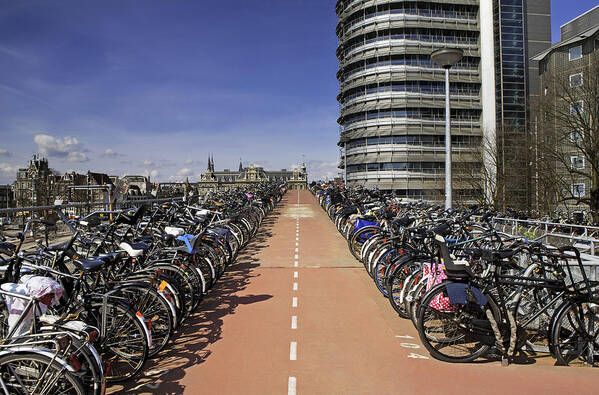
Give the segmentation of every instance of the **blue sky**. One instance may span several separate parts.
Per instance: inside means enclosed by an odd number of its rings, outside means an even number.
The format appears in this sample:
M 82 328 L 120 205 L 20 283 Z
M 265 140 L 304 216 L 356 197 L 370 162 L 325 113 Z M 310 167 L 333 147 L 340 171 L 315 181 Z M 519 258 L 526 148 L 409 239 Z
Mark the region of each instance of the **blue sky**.
M 287 168 L 305 159 L 312 177 L 334 176 L 338 159 L 337 92 L 334 0 L 247 0 L 211 1 L 174 0 L 114 1 L 28 1 L 0 0 L 0 183 L 12 182 L 17 168 L 25 165 L 36 151 L 49 158 L 51 166 L 61 171 L 90 169 L 116 174 L 152 174 L 157 181 L 181 180 L 188 176 L 193 180 L 206 168 L 206 158 L 212 151 L 217 169 L 237 168 L 240 156 L 245 164 L 254 163 L 273 169 Z M 596 5 L 596 0 L 553 0 L 553 41 L 559 39 L 559 25 Z

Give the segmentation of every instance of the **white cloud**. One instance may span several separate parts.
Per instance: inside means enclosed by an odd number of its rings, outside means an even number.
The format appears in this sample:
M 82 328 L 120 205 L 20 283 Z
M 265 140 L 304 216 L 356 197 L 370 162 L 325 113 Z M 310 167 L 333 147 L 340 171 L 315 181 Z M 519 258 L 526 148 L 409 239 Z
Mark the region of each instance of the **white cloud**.
M 63 138 L 57 138 L 53 136 L 43 134 L 39 134 L 34 136 L 34 141 L 38 147 L 38 152 L 49 157 L 59 157 L 64 158 L 75 152 L 81 151 L 81 145 L 77 138 L 68 136 Z
M 169 178 L 170 181 L 179 182 L 185 181 L 186 178 L 193 174 L 192 170 L 188 168 L 181 168 L 175 175 L 171 175 Z
M 104 152 L 103 155 L 104 157 L 115 158 L 121 156 L 123 156 L 122 155 L 116 152 L 112 149 L 111 148 L 107 148 Z
M 185 166 L 186 165 L 190 165 L 194 163 L 194 161 L 190 159 L 188 159 L 184 161 Z
M 188 168 L 182 168 L 184 169 L 180 169 L 177 173 L 177 175 L 183 176 L 187 176 L 191 174 L 192 172 L 192 170 Z
M 0 156 L 6 157 L 11 156 L 11 153 L 9 152 L 5 149 L 0 149 Z
M 34 142 L 37 144 L 39 153 L 48 157 L 52 157 L 63 158 L 70 162 L 87 162 L 89 159 L 82 145 L 77 138 L 67 136 L 63 138 L 60 138 L 44 134 L 39 134 L 34 136 Z
M 85 162 L 89 161 L 89 159 L 85 153 L 77 152 L 72 152 L 68 154 L 67 160 L 70 162 Z
M 307 173 L 310 180 L 331 179 L 339 176 L 338 162 L 334 161 L 310 160 L 306 162 Z
M 18 167 L 5 163 L 0 163 L 0 173 L 2 173 L 6 175 L 9 175 L 16 176 L 16 173 L 18 169 Z
M 160 175 L 159 171 L 155 169 L 151 170 L 146 169 L 143 174 L 144 176 L 154 178 L 158 177 Z M 151 180 L 154 182 L 157 180 Z
M 154 162 L 151 161 L 146 159 L 145 161 L 144 159 L 143 165 L 148 166 L 155 166 Z

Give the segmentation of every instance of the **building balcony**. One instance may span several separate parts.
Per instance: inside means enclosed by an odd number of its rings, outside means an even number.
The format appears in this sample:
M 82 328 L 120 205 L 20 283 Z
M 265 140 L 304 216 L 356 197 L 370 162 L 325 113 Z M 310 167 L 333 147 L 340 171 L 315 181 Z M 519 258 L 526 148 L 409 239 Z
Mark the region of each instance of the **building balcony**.
M 381 25 L 385 26 L 384 24 L 405 26 L 407 22 L 413 22 L 421 26 L 426 26 L 427 23 L 435 23 L 443 25 L 450 25 L 457 30 L 461 29 L 468 30 L 473 30 L 478 29 L 477 13 L 460 13 L 448 11 L 444 13 L 430 15 L 407 13 L 409 10 L 401 10 L 405 12 L 380 12 L 360 17 L 349 22 L 341 21 L 338 25 L 336 31 L 339 41 L 345 41 L 355 32 L 372 25 L 376 25 L 375 29 L 380 29 Z M 412 10 L 415 11 L 426 11 L 424 10 Z
M 341 47 L 337 50 L 337 57 L 341 60 L 352 56 L 353 54 L 371 49 L 387 47 L 403 47 L 410 46 L 431 47 L 432 50 L 444 48 L 450 46 L 466 50 L 477 50 L 479 44 L 478 39 L 466 40 L 459 40 L 449 39 L 445 36 L 412 35 L 411 37 L 392 39 L 394 38 L 381 38 L 368 40 L 364 42 L 353 45 L 347 48 Z

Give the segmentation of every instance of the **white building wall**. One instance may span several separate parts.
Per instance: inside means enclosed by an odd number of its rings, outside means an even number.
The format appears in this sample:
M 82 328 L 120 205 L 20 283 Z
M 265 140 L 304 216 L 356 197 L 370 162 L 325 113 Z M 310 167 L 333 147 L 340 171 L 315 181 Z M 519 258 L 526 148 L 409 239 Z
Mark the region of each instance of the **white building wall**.
M 483 161 L 491 180 L 495 180 L 497 171 L 496 162 L 492 154 L 496 149 L 496 107 L 495 66 L 494 35 L 493 4 L 493 0 L 480 0 L 479 8 L 480 12 L 480 40 L 481 64 L 480 62 L 482 82 L 481 91 L 482 115 L 482 123 L 483 139 L 485 148 Z M 495 189 L 495 185 L 487 185 L 486 195 L 489 200 L 491 199 L 491 191 Z

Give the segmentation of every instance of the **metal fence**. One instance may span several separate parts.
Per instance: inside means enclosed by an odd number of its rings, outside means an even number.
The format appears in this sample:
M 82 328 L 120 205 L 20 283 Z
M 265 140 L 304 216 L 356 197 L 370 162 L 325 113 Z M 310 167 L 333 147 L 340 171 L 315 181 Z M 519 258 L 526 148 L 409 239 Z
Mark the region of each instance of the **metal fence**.
M 74 228 L 69 220 L 68 211 L 72 208 L 82 209 L 80 213 L 82 215 L 99 214 L 104 213 L 110 215 L 129 208 L 138 207 L 145 204 L 162 203 L 172 201 L 184 201 L 184 196 L 179 197 L 152 199 L 135 199 L 112 203 L 108 202 L 97 202 L 73 203 L 56 205 L 24 207 L 16 208 L 10 208 L 0 209 L 0 215 L 4 214 L 25 213 L 30 212 L 31 217 L 45 218 L 50 217 L 60 221 L 74 232 Z M 21 215 L 22 222 L 25 222 L 27 216 Z M 100 207 L 102 209 L 93 211 L 91 210 L 96 207 Z M 188 199 L 198 197 L 196 196 L 190 196 Z
M 525 220 L 497 217 L 493 221 L 495 228 L 499 231 L 515 236 L 524 236 L 530 239 L 536 239 L 541 240 L 548 245 L 558 247 L 569 245 L 576 247 L 581 253 L 583 260 L 583 265 L 590 280 L 594 281 L 599 279 L 599 258 L 596 254 L 599 243 L 599 227 L 549 222 L 536 220 Z M 580 271 L 577 265 L 571 266 L 573 273 L 576 277 L 582 278 Z

